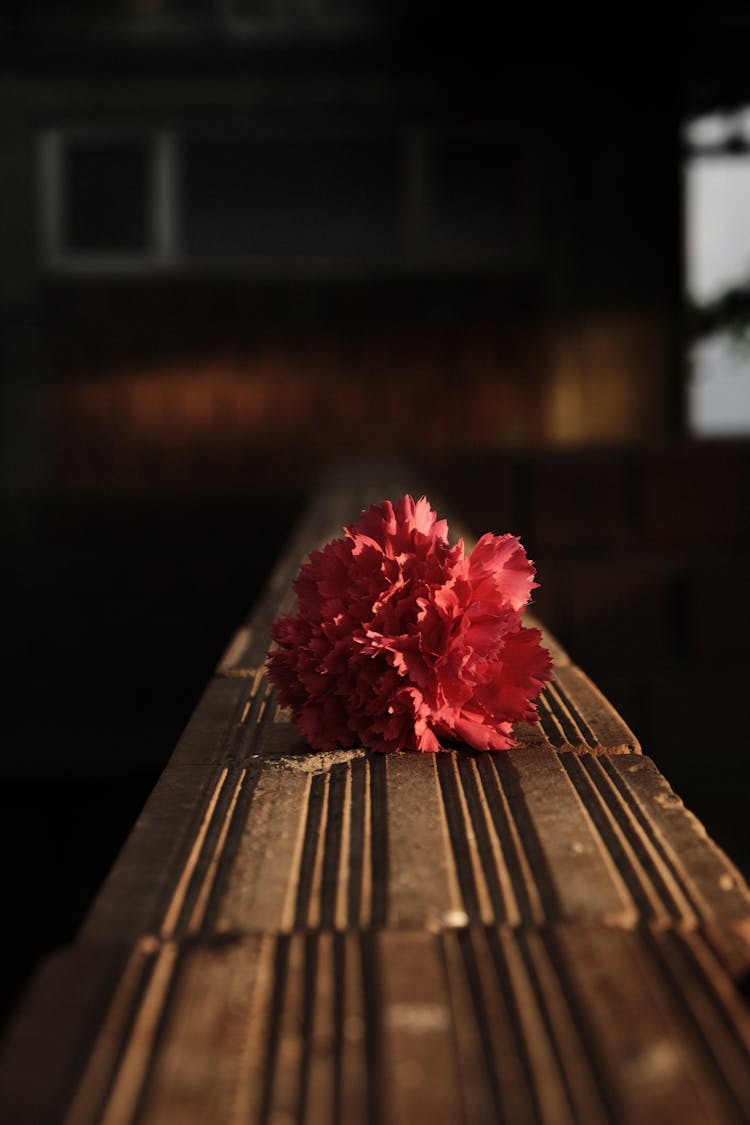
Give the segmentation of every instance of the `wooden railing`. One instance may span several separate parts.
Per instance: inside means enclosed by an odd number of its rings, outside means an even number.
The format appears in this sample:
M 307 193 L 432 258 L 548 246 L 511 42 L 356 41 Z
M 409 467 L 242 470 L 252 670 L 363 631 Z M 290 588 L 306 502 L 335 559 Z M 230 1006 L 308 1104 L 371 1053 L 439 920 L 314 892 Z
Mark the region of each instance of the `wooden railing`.
M 501 754 L 370 755 L 360 750 L 318 753 L 307 748 L 270 692 L 264 669 L 270 623 L 281 607 L 292 608 L 291 580 L 305 555 L 351 520 L 365 504 L 414 486 L 402 473 L 362 468 L 334 477 L 321 489 L 254 611 L 232 641 L 74 944 L 44 963 L 11 1028 L 0 1066 L 0 1117 L 10 1123 L 201 1125 L 226 1122 L 399 1125 L 497 1122 L 740 1122 L 750 1115 L 750 1015 L 740 988 L 750 966 L 750 896 L 741 876 L 683 805 L 620 717 L 552 637 L 546 636 L 556 672 L 541 701 L 539 724 L 518 728 L 519 747 Z

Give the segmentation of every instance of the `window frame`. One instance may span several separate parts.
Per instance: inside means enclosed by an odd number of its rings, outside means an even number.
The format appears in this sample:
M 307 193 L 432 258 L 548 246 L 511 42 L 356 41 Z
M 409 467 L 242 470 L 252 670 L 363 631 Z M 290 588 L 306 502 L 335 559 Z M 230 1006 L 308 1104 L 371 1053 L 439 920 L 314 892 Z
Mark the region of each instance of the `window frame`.
M 181 224 L 178 213 L 179 197 L 177 190 L 177 137 L 173 130 L 148 130 L 113 126 L 73 127 L 46 129 L 39 137 L 40 227 L 41 238 L 40 254 L 43 267 L 52 273 L 148 272 L 179 264 L 178 236 Z M 82 141 L 88 144 L 112 145 L 118 142 L 143 142 L 146 150 L 147 168 L 146 206 L 148 239 L 142 249 L 124 250 L 77 250 L 66 245 L 64 226 L 66 207 L 65 155 L 69 146 Z

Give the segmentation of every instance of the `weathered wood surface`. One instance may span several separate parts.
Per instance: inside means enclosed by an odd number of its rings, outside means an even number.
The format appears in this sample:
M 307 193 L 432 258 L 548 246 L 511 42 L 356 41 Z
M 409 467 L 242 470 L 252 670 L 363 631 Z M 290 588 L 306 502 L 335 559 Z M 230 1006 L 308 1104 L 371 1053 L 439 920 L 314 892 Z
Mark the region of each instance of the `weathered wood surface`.
M 45 963 L 17 1017 L 0 1062 L 0 1119 L 20 1123 L 197 1125 L 207 1122 L 291 1123 L 536 1122 L 737 1122 L 750 1119 L 750 1015 L 740 987 L 750 968 L 750 895 L 740 875 L 674 793 L 622 720 L 554 640 L 547 637 L 557 665 L 536 726 L 518 728 L 519 747 L 505 754 L 370 755 L 360 751 L 312 753 L 274 702 L 264 672 L 270 622 L 283 604 L 291 609 L 290 584 L 302 558 L 372 500 L 402 492 L 403 484 L 366 471 L 331 482 L 312 507 L 251 616 L 232 641 L 72 948 Z
M 19 1020 L 4 1074 L 3 1121 L 103 1123 L 308 1122 L 550 1122 L 742 1122 L 750 1105 L 750 1017 L 734 981 L 739 959 L 720 930 L 569 925 L 536 928 L 460 927 L 439 930 L 317 930 L 280 934 L 234 934 L 222 940 L 76 947 L 48 965 Z

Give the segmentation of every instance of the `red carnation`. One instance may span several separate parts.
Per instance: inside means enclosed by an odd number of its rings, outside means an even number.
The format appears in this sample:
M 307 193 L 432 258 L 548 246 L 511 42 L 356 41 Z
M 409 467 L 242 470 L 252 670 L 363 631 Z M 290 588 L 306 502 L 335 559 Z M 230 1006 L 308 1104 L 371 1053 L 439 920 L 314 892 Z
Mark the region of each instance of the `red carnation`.
M 415 502 L 408 494 L 394 505 L 389 500 L 372 506 L 339 538 L 311 554 L 293 583 L 298 600 L 298 615 L 276 618 L 271 633 L 279 648 L 268 656 L 268 670 L 282 705 L 291 709 L 295 723 L 313 747 L 323 750 L 363 745 L 373 750 L 441 750 L 441 741 L 458 739 L 479 750 L 502 750 L 513 746 L 512 724 L 538 719 L 534 701 L 551 675 L 550 654 L 540 645 L 541 633 L 521 625 L 521 613 L 536 586 L 533 568 L 516 536 L 485 534 L 467 557 L 462 540 L 450 547 L 445 520 L 438 521 L 425 497 Z

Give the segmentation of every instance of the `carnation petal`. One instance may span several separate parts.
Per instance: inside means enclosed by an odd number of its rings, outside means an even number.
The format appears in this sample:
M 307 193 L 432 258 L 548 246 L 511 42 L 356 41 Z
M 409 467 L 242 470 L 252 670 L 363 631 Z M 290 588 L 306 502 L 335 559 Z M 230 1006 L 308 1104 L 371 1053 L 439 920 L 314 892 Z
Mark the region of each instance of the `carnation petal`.
M 476 718 L 459 715 L 456 720 L 455 727 L 456 734 L 476 750 L 503 750 L 511 748 L 514 744 L 511 732 L 511 724 L 506 722 L 499 722 L 494 727 Z
M 486 532 L 477 543 L 469 557 L 469 575 L 474 587 L 474 594 L 477 600 L 496 601 L 499 595 L 515 609 L 520 610 L 528 603 L 534 584 L 535 571 L 518 538 L 509 534 L 498 536 Z

